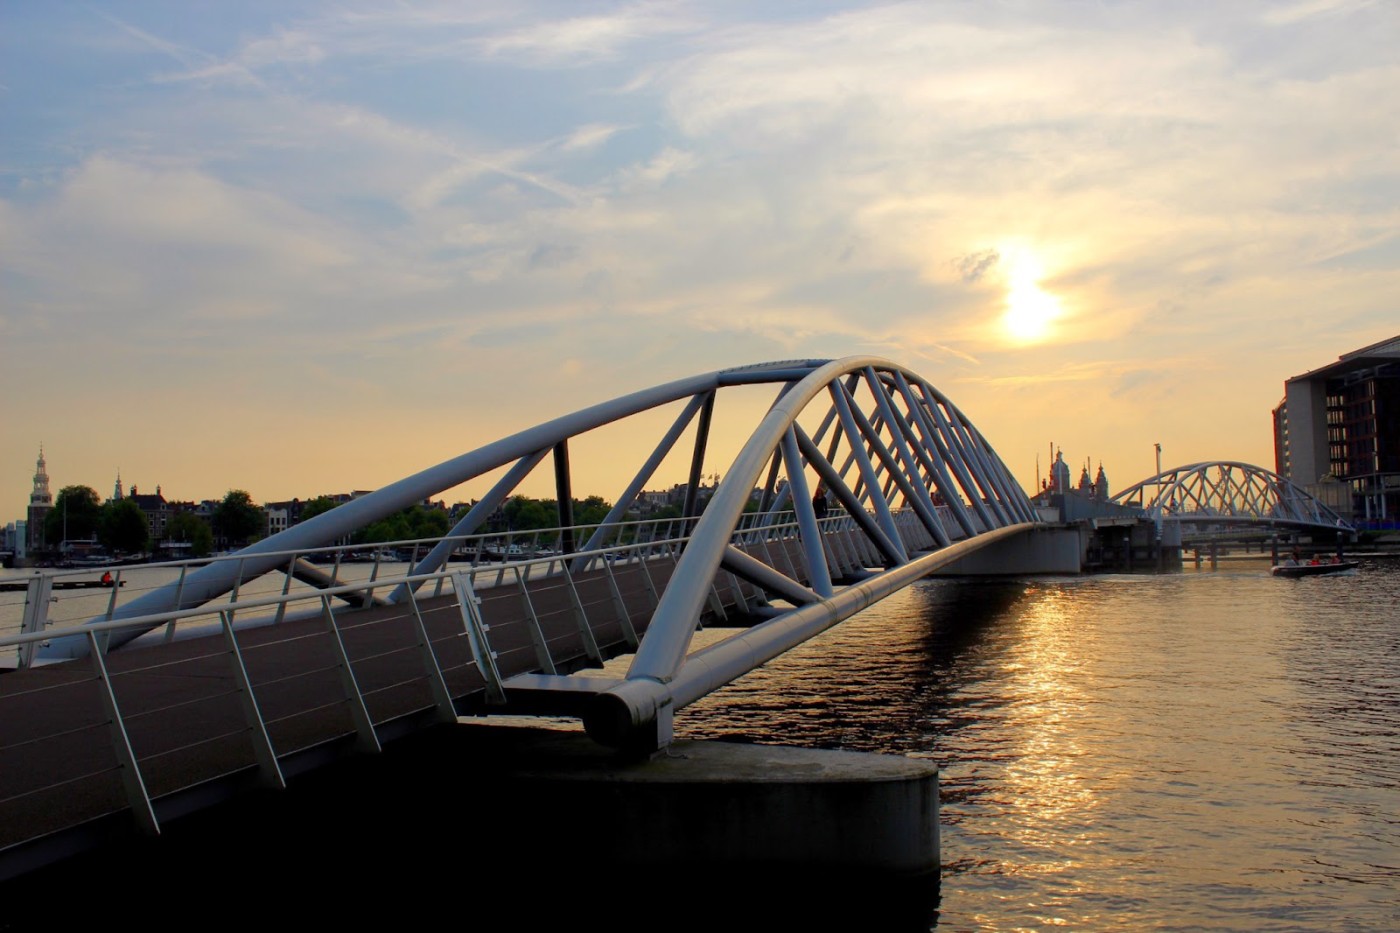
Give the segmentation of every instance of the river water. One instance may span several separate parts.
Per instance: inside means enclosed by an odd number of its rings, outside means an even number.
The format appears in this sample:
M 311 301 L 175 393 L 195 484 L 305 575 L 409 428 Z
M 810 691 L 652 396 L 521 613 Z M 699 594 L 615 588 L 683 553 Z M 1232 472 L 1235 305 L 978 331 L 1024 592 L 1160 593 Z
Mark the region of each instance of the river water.
M 892 753 L 934 760 L 942 771 L 943 878 L 935 926 L 942 929 L 1400 930 L 1400 563 L 1366 562 L 1355 575 L 1289 580 L 1271 578 L 1262 561 L 1162 576 L 1116 575 L 984 581 L 924 580 L 682 712 L 676 730 L 686 738 L 722 738 Z

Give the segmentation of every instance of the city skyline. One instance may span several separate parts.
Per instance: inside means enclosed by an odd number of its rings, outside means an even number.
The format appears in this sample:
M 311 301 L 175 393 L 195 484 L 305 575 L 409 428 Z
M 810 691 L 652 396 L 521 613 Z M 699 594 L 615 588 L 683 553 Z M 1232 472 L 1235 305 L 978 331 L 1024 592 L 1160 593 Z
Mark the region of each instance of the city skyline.
M 1029 491 L 1053 441 L 1072 463 L 1103 463 L 1116 489 L 1151 475 L 1158 442 L 1165 466 L 1221 458 L 1272 466 L 1271 414 L 1286 380 L 1395 333 L 1400 272 L 1400 178 L 1393 166 L 1400 115 L 1400 11 L 1384 3 L 1314 1 L 1193 7 L 1176 4 L 517 4 L 212 8 L 133 2 L 107 6 L 11 5 L 0 11 L 0 383 L 6 401 L 0 523 L 23 518 L 40 443 L 53 486 L 91 485 L 106 499 L 115 475 L 184 500 L 245 488 L 258 502 L 382 485 L 540 421 L 672 378 L 769 359 L 880 355 L 919 371 L 969 415 Z M 574 492 L 614 499 L 657 432 L 579 446 Z M 717 416 L 707 473 L 721 473 L 772 394 Z M 553 495 L 547 467 L 520 491 Z M 685 482 L 684 468 L 669 464 L 651 486 Z M 485 483 L 443 496 L 480 496 Z

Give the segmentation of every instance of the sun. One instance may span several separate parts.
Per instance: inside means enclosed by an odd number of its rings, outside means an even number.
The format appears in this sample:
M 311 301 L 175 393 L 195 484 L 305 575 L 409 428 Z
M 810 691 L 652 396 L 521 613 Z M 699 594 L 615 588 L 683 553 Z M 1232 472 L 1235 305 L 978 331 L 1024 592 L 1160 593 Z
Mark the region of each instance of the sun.
M 1016 257 L 1008 277 L 1006 301 L 1006 309 L 1001 320 L 1004 330 L 1011 339 L 1019 343 L 1036 343 L 1047 339 L 1052 334 L 1052 325 L 1062 314 L 1060 299 L 1040 287 L 1039 281 L 1043 274 L 1040 264 L 1031 256 L 1021 254 Z

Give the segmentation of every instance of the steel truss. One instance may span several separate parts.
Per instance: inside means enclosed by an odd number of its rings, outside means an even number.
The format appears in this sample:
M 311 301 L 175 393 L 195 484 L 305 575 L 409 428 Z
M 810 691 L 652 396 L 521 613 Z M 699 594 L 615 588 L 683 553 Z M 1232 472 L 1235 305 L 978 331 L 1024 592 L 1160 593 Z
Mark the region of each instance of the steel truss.
M 476 531 L 546 457 L 552 457 L 560 510 L 561 546 L 574 570 L 600 560 L 648 481 L 686 432 L 694 427 L 685 517 L 694 523 L 625 678 L 614 679 L 555 677 L 547 670 L 503 680 L 492 698 L 507 711 L 516 697 L 538 711 L 557 696 L 559 710 L 580 710 L 591 734 L 605 742 L 656 748 L 669 743 L 672 712 L 935 569 L 1038 522 L 1028 500 L 989 443 L 947 397 L 911 370 L 873 356 L 837 360 L 795 360 L 726 369 L 643 390 L 554 419 L 448 460 L 281 532 L 111 612 L 104 619 L 119 620 L 196 608 L 288 563 L 287 555 L 330 544 L 389 514 L 504 466 L 508 471 L 441 541 L 415 563 L 413 577 L 443 572 L 456 541 Z M 569 443 L 579 435 L 674 402 L 682 410 L 626 485 L 606 519 L 582 541 L 574 538 Z M 767 384 L 777 387 L 776 397 L 706 504 L 696 500 L 720 389 Z M 770 607 L 772 618 L 701 652 L 689 653 L 690 642 L 721 572 L 743 579 L 791 607 Z M 55 637 L 50 656 L 83 654 L 85 641 Z M 769 548 L 767 529 L 780 529 L 789 542 L 795 525 L 797 549 Z M 835 501 L 829 517 L 815 500 L 818 485 Z M 139 631 L 113 631 L 108 650 L 139 635 Z M 388 599 L 407 603 L 414 595 L 405 581 Z M 744 515 L 757 495 L 759 522 Z
M 1290 480 L 1262 467 L 1234 460 L 1197 463 L 1173 468 L 1125 489 L 1113 497 L 1114 501 L 1158 512 L 1162 519 L 1195 526 L 1216 525 L 1252 525 L 1352 531 L 1352 526 L 1324 504 Z

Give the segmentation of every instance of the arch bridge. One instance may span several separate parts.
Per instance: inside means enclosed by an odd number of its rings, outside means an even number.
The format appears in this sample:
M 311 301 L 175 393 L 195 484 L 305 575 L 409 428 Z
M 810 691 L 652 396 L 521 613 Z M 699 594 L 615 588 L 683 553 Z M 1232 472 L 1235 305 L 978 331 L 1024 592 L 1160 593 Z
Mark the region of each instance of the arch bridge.
M 1262 467 L 1237 461 L 1210 461 L 1179 466 L 1139 482 L 1113 496 L 1114 502 L 1139 507 L 1181 526 L 1183 539 L 1208 536 L 1224 531 L 1284 529 L 1318 532 L 1355 531 L 1351 524 L 1303 488 L 1288 479 Z
M 332 657 L 362 746 L 375 749 L 387 722 L 408 715 L 399 710 L 378 714 L 351 642 L 372 618 L 392 613 L 408 634 L 401 650 L 420 660 L 439 717 L 486 712 L 576 716 L 604 744 L 655 749 L 670 743 L 673 712 L 928 574 L 1040 524 L 1027 498 L 987 440 L 946 396 L 906 367 L 870 356 L 834 360 L 795 360 L 732 368 L 667 383 L 577 411 L 483 446 L 332 509 L 205 567 L 180 567 L 177 578 L 132 598 L 116 587 L 106 612 L 79 629 L 45 630 L 45 619 L 28 619 L 21 637 L 0 640 L 39 660 L 88 659 L 105 681 L 116 658 L 198 619 L 224 634 L 263 771 L 280 784 L 278 724 L 271 724 L 238 629 L 257 616 L 270 629 L 299 620 L 329 631 Z M 337 543 L 361 527 L 476 478 L 505 471 L 443 540 L 397 543 L 413 556 L 407 573 L 354 586 L 322 567 Z M 666 407 L 679 409 L 599 525 L 574 524 L 570 451 L 586 433 Z M 527 547 L 481 533 L 488 519 L 546 458 L 552 460 L 560 527 L 552 541 Z M 765 385 L 775 394 L 706 502 L 698 496 L 720 396 Z M 689 480 L 679 523 L 665 527 L 628 520 L 644 488 L 684 438 L 688 438 Z M 756 624 L 702 650 L 690 650 L 698 625 L 736 611 Z M 622 676 L 572 676 L 624 653 L 634 655 Z M 456 623 L 435 635 L 429 615 L 442 602 Z M 252 598 L 259 578 L 283 579 L 279 593 Z M 458 565 L 465 546 L 475 555 L 468 571 Z

